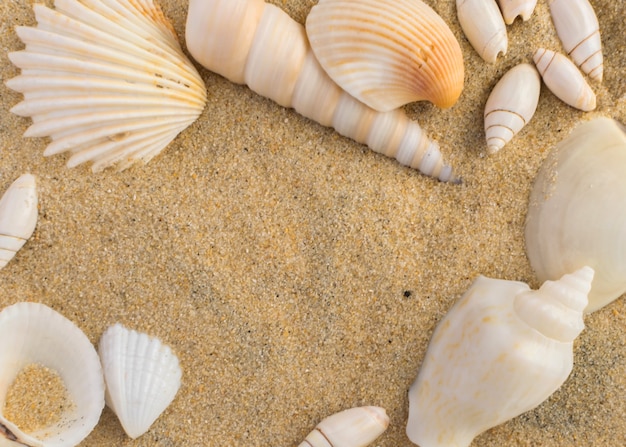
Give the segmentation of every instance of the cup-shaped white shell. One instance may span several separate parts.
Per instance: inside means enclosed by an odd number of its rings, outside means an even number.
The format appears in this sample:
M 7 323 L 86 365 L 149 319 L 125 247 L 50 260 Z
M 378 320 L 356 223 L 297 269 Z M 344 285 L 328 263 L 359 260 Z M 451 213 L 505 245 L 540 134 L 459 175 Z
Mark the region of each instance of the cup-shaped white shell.
M 593 312 L 626 293 L 626 136 L 622 127 L 615 121 L 608 118 L 598 118 L 580 125 L 551 151 L 539 171 L 531 192 L 525 230 L 526 251 L 532 267 L 540 280 L 552 279 L 583 265 L 590 265 L 596 272 L 586 312 Z
M 477 435 L 539 405 L 561 386 L 570 374 L 573 364 L 573 340 L 584 327 L 582 312 L 587 303 L 587 296 L 593 276 L 593 270 L 587 266 L 554 282 L 546 282 L 538 291 L 532 291 L 522 282 L 499 280 L 479 277 L 435 328 L 417 378 L 409 392 L 409 412 L 407 436 L 421 447 L 467 447 Z
M 353 408 L 336 413 L 322 420 L 298 447 L 364 447 L 370 444 L 384 432 L 389 424 L 389 418 L 383 408 L 371 406 Z
M 74 405 L 67 408 L 55 425 L 43 428 L 31 433 L 24 433 L 0 413 L 0 438 L 6 437 L 27 446 L 50 447 L 70 447 L 79 444 L 93 429 L 98 421 L 104 405 L 104 383 L 99 359 L 95 349 L 87 337 L 74 323 L 45 305 L 36 303 L 22 302 L 7 307 L 0 312 L 0 395 L 0 412 L 4 406 L 8 390 L 20 371 L 28 365 L 35 364 L 43 366 L 57 372 L 64 383 L 68 394 Z
M 357 99 L 378 111 L 389 111 L 414 101 L 427 100 L 440 107 L 450 107 L 456 102 L 462 91 L 464 80 L 463 58 L 459 44 L 449 27 L 435 11 L 420 0 L 321 0 L 311 10 L 306 21 L 306 31 L 313 51 L 318 61 L 334 82 Z
M 567 104 L 580 110 L 585 111 L 590 111 L 595 109 L 596 105 L 596 96 L 582 74 L 569 58 L 560 53 L 540 48 L 535 53 L 533 58 L 537 68 L 541 75 L 544 82 L 553 94 Z
M 549 0 L 550 13 L 558 35 L 566 52 L 581 69 L 585 73 L 592 79 L 601 82 L 603 75 L 603 58 L 598 19 L 592 6 L 588 0 Z
M 512 68 L 500 79 L 492 91 L 486 103 L 484 115 L 484 123 L 487 145 L 487 151 L 492 154 L 498 151 L 518 133 L 530 120 L 536 111 L 540 93 L 541 79 L 536 69 L 531 64 L 523 63 Z
M 508 46 L 508 40 L 506 26 L 497 4 L 495 0 L 457 0 L 456 3 L 458 20 L 467 39 L 480 56 L 486 61 L 494 64 L 499 54 L 506 54 Z
M 115 412 L 128 436 L 134 439 L 144 434 L 173 400 L 180 386 L 182 373 L 178 360 L 172 350 L 158 339 L 136 331 L 127 329 L 118 323 L 107 329 L 100 339 L 98 350 L 102 364 L 106 385 L 106 404 Z
M 38 217 L 38 200 L 35 177 L 30 174 L 23 174 L 11 184 L 0 200 L 0 270 L 8 263 L 31 236 L 35 229 Z
M 527 21 L 532 14 L 536 6 L 537 0 L 498 0 L 498 4 L 505 22 L 508 25 L 512 24 L 519 15 L 523 21 Z
M 204 108 L 206 93 L 202 79 L 180 48 L 175 32 L 157 5 L 150 0 L 139 2 L 132 0 L 55 0 L 56 11 L 39 4 L 34 5 L 37 27 L 16 27 L 17 34 L 26 45 L 25 50 L 8 54 L 11 61 L 22 70 L 21 75 L 7 81 L 7 86 L 24 94 L 24 100 L 12 109 L 14 114 L 32 117 L 33 123 L 24 135 L 30 137 L 50 137 L 52 141 L 43 152 L 45 156 L 69 151 L 73 154 L 67 163 L 70 167 L 92 160 L 94 171 L 113 165 L 122 170 L 137 161 L 147 162 L 196 119 Z

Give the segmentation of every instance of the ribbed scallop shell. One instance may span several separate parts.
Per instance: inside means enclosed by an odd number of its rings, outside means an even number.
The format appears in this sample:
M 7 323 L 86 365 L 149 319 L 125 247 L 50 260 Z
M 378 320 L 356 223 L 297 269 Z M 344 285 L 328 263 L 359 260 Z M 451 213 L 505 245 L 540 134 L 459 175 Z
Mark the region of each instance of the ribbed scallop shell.
M 102 364 L 106 385 L 106 403 L 115 412 L 128 436 L 134 439 L 144 434 L 173 400 L 180 386 L 182 373 L 177 358 L 168 346 L 164 345 L 158 339 L 136 331 L 127 329 L 118 323 L 107 329 L 100 339 L 98 350 Z
M 495 0 L 456 0 L 458 20 L 467 39 L 481 57 L 486 61 L 494 64 L 499 54 L 506 54 L 508 46 L 508 40 L 506 26 L 497 4 Z
M 511 25 L 519 15 L 523 21 L 527 21 L 532 14 L 536 6 L 537 0 L 498 0 L 498 4 L 505 22 L 507 25 Z
M 24 445 L 44 447 L 70 447 L 79 444 L 93 429 L 98 421 L 104 405 L 104 383 L 99 359 L 94 347 L 84 333 L 72 322 L 47 306 L 37 303 L 22 302 L 4 308 L 0 314 L 0 412 L 4 405 L 8 390 L 20 371 L 27 366 L 33 364 L 41 365 L 57 372 L 63 381 L 68 394 L 74 405 L 66 409 L 59 422 L 54 425 L 26 434 L 0 414 L 0 438 L 5 436 Z
M 147 162 L 196 119 L 204 108 L 206 93 L 202 79 L 182 51 L 173 28 L 152 0 L 55 0 L 55 11 L 40 4 L 33 5 L 38 27 L 16 27 L 17 34 L 26 45 L 25 50 L 8 54 L 11 61 L 22 70 L 21 75 L 6 82 L 8 87 L 24 94 L 24 100 L 12 109 L 14 114 L 32 117 L 33 124 L 24 135 L 28 137 L 50 136 L 52 140 L 43 155 L 51 155 L 69 151 L 73 154 L 67 163 L 69 167 L 91 160 L 95 171 L 114 165 L 122 170 L 139 160 Z
M 386 112 L 413 101 L 427 100 L 442 108 L 451 107 L 457 100 L 463 88 L 464 70 L 462 54 L 457 40 L 447 25 L 437 13 L 420 0 L 321 0 L 312 9 L 306 20 L 306 31 L 315 56 L 328 75 L 342 88 L 357 99 L 376 110 Z
M 14 257 L 16 253 L 25 243 L 31 236 L 35 229 L 38 217 L 38 201 L 35 176 L 29 174 L 23 174 L 11 184 L 0 200 L 0 270 Z
M 514 67 L 505 74 L 498 82 L 492 91 L 486 103 L 484 117 L 484 123 L 488 152 L 492 154 L 498 151 L 508 142 L 530 121 L 536 110 L 539 98 L 541 82 L 538 72 L 532 65 L 524 63 Z

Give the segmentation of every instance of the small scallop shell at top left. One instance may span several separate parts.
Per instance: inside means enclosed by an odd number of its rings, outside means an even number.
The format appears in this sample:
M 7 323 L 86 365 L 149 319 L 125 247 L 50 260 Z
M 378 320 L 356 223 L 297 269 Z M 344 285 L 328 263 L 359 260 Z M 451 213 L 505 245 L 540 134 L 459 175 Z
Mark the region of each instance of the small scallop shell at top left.
M 10 60 L 21 70 L 21 74 L 5 82 L 8 87 L 23 94 L 25 99 L 10 110 L 17 115 L 32 118 L 33 123 L 25 132 L 25 137 L 50 137 L 51 141 L 43 153 L 47 156 L 71 151 L 67 166 L 72 167 L 91 160 L 93 172 L 112 166 L 122 170 L 139 161 L 146 163 L 165 148 L 176 136 L 198 118 L 206 104 L 206 88 L 196 69 L 182 51 L 174 29 L 161 10 L 152 0 L 56 0 L 53 10 L 39 3 L 33 6 L 37 27 L 17 26 L 16 33 L 26 46 L 24 50 L 9 53 Z

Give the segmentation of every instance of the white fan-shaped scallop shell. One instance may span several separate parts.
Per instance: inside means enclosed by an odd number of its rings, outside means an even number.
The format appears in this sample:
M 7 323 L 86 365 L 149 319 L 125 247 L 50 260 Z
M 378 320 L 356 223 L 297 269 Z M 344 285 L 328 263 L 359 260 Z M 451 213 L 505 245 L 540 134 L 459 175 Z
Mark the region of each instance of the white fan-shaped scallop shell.
M 595 94 L 578 69 L 567 57 L 560 53 L 540 48 L 535 53 L 533 58 L 537 68 L 542 77 L 543 81 L 553 94 L 567 104 L 580 110 L 585 111 L 590 111 L 595 109 L 596 105 L 596 98 Z
M 160 340 L 143 333 L 128 329 L 119 324 L 115 324 L 107 329 L 100 339 L 98 350 L 103 368 L 106 385 L 106 403 L 115 412 L 128 436 L 134 439 L 144 434 L 173 400 L 180 386 L 182 373 L 177 358 L 168 346 L 162 344 Z
M 546 281 L 539 290 L 533 291 L 524 283 L 479 277 L 439 323 L 434 331 L 417 378 L 409 390 L 409 413 L 407 432 L 409 439 L 421 447 L 468 447 L 475 436 L 539 405 L 563 384 L 573 368 L 573 341 L 584 328 L 582 313 L 587 303 L 587 298 L 594 272 L 590 267 L 585 267 L 556 281 Z
M 484 115 L 484 124 L 488 150 L 490 154 L 497 152 L 519 132 L 530 120 L 536 111 L 540 93 L 541 79 L 536 69 L 531 64 L 523 63 L 512 68 L 500 79 L 492 91 L 486 103 Z
M 11 184 L 0 200 L 0 270 L 14 257 L 17 252 L 33 234 L 38 218 L 38 201 L 35 176 L 29 174 L 23 174 Z
M 620 124 L 610 118 L 598 118 L 580 125 L 551 151 L 542 166 L 536 178 L 531 192 L 525 230 L 526 251 L 532 267 L 540 280 L 552 279 L 583 265 L 590 265 L 596 272 L 589 297 L 589 304 L 585 312 L 592 312 L 608 304 L 626 292 L 626 134 Z
M 603 58 L 598 19 L 592 6 L 588 0 L 549 0 L 550 13 L 558 35 L 566 52 L 581 69 L 585 73 L 592 79 L 601 82 L 603 77 Z
M 311 10 L 306 21 L 306 31 L 313 51 L 318 61 L 334 82 L 357 99 L 376 110 L 386 112 L 415 101 L 427 100 L 442 108 L 451 107 L 461 94 L 464 81 L 464 70 L 462 53 L 458 42 L 449 27 L 435 11 L 420 0 L 320 0 Z
M 4 437 L 17 442 L 21 445 L 43 447 L 71 447 L 80 443 L 93 429 L 98 421 L 104 405 L 104 383 L 99 359 L 94 347 L 86 336 L 73 322 L 43 304 L 22 302 L 7 307 L 0 312 L 0 368 L 2 375 L 0 382 L 0 412 L 4 405 L 8 390 L 21 370 L 31 364 L 41 365 L 57 372 L 61 378 L 74 405 L 67 409 L 55 426 L 46 427 L 31 433 L 24 433 L 0 413 L 0 440 Z
M 46 148 L 44 156 L 69 151 L 73 154 L 67 163 L 70 167 L 92 160 L 94 171 L 113 165 L 122 170 L 139 160 L 147 162 L 196 119 L 205 106 L 206 92 L 202 79 L 182 51 L 175 32 L 157 5 L 150 0 L 55 0 L 55 11 L 40 4 L 33 5 L 38 27 L 16 27 L 17 34 L 26 45 L 25 50 L 8 54 L 11 61 L 22 70 L 21 74 L 5 83 L 12 89 L 24 94 L 24 100 L 12 109 L 14 114 L 32 117 L 33 123 L 24 135 L 30 137 L 49 137 L 53 140 Z
M 372 406 L 365 406 L 348 409 L 331 415 L 321 421 L 298 447 L 364 447 L 370 444 L 384 432 L 389 424 L 389 418 L 383 408 Z
M 508 46 L 508 40 L 506 26 L 497 4 L 495 0 L 457 0 L 456 3 L 458 20 L 467 39 L 481 57 L 486 61 L 495 64 L 498 54 L 506 54 Z
M 527 21 L 532 14 L 536 6 L 537 0 L 497 0 L 504 20 L 507 25 L 511 25 L 519 15 L 523 21 Z

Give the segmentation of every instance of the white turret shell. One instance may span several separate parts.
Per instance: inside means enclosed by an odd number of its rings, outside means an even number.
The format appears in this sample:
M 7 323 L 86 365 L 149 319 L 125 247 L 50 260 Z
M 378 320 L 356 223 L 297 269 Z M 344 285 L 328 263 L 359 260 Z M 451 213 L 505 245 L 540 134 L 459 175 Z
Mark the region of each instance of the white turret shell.
M 148 162 L 199 116 L 205 106 L 206 92 L 203 81 L 180 47 L 175 32 L 159 7 L 150 0 L 139 2 L 132 0 L 55 0 L 55 11 L 39 3 L 33 6 L 37 22 L 37 27 L 16 27 L 17 34 L 26 45 L 25 50 L 9 54 L 10 61 L 23 70 L 20 75 L 6 82 L 7 86 L 23 94 L 25 99 L 11 110 L 14 114 L 32 117 L 33 123 L 25 133 L 27 137 L 50 137 L 52 141 L 43 152 L 46 156 L 68 151 L 73 153 L 68 162 L 69 168 L 90 160 L 94 171 L 113 165 L 123 169 L 138 161 Z
M 171 403 L 180 387 L 182 372 L 177 358 L 168 346 L 164 345 L 158 339 L 116 324 L 108 328 L 100 340 L 98 350 L 102 364 L 106 386 L 106 404 L 115 412 L 128 436 L 134 439 L 145 433 L 159 416 Z
M 465 35 L 470 43 L 481 57 L 486 61 L 494 64 L 499 54 L 506 54 L 508 46 L 508 40 L 506 26 L 497 4 L 495 0 L 457 0 L 456 3 L 458 19 Z
M 434 331 L 417 378 L 409 390 L 409 412 L 407 436 L 421 447 L 466 447 L 480 433 L 538 406 L 562 385 L 573 368 L 573 341 L 584 327 L 582 314 L 593 277 L 593 270 L 587 266 L 575 272 L 564 276 L 556 282 L 546 281 L 538 291 L 531 291 L 525 283 L 492 279 L 480 276 L 440 322 Z
M 11 184 L 0 200 L 0 270 L 14 257 L 16 253 L 32 235 L 36 226 L 38 215 L 38 200 L 35 177 L 30 174 L 23 174 Z
M 364 447 L 369 445 L 385 431 L 389 424 L 389 418 L 383 408 L 371 406 L 353 408 L 336 413 L 322 420 L 298 447 Z
M 554 279 L 566 272 L 589 264 L 596 272 L 589 297 L 589 304 L 585 311 L 589 313 L 601 308 L 626 293 L 626 135 L 622 126 L 610 118 L 597 118 L 580 125 L 550 152 L 538 173 L 531 192 L 525 230 L 526 251 L 532 267 L 540 280 Z
M 96 426 L 104 406 L 104 384 L 100 362 L 95 349 L 85 334 L 72 322 L 52 309 L 42 304 L 27 302 L 21 302 L 4 308 L 0 314 L 0 370 L 0 444 L 4 445 L 4 437 L 19 442 L 14 446 L 51 447 L 71 447 L 79 444 Z M 20 371 L 32 364 L 43 366 L 57 372 L 63 381 L 73 405 L 64 409 L 59 421 L 52 426 L 42 428 L 31 433 L 24 433 L 1 414 L 10 387 Z
M 511 25 L 519 15 L 523 21 L 527 21 L 532 14 L 536 6 L 537 0 L 497 0 L 504 20 L 507 25 Z
M 601 82 L 603 77 L 603 59 L 601 39 L 598 19 L 592 6 L 588 0 L 549 0 L 550 13 L 558 35 L 565 51 L 581 69 L 585 73 L 593 80 Z
M 533 58 L 537 68 L 545 84 L 552 92 L 556 96 L 564 102 L 569 105 L 583 111 L 590 111 L 595 109 L 596 105 L 596 98 L 595 94 L 578 69 L 567 57 L 560 53 L 540 48 L 535 53 Z
M 512 68 L 500 79 L 492 91 L 486 103 L 484 115 L 484 123 L 487 145 L 487 151 L 492 154 L 498 151 L 529 122 L 536 110 L 540 93 L 541 79 L 536 69 L 531 64 L 523 63 Z

